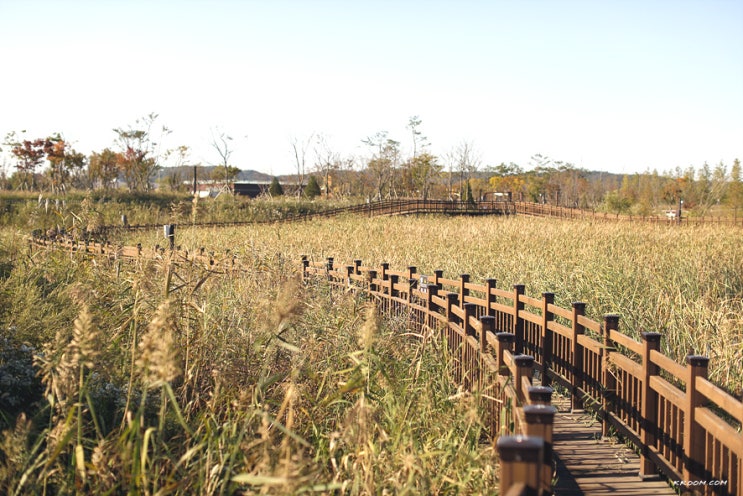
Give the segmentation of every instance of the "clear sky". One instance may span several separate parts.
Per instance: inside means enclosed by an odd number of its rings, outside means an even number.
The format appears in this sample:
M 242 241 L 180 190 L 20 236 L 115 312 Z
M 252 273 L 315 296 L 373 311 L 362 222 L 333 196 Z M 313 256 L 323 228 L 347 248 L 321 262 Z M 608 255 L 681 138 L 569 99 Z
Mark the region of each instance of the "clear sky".
M 369 152 L 360 140 L 382 130 L 401 142 L 404 152 L 411 148 L 408 118 L 419 115 L 432 152 L 442 156 L 464 141 L 472 143 L 484 165 L 515 162 L 528 168 L 530 157 L 538 153 L 589 169 L 628 173 L 731 162 L 743 156 L 743 0 L 559 0 L 445 1 L 121 0 L 0 0 L 0 134 L 25 129 L 31 138 L 59 132 L 85 154 L 113 145 L 114 128 L 126 127 L 153 111 L 171 131 L 162 146 L 189 145 L 191 163 L 216 163 L 220 158 L 210 146 L 211 130 L 220 129 L 233 137 L 233 166 L 275 174 L 290 173 L 295 169 L 289 141 L 320 132 L 339 153 L 361 157 Z

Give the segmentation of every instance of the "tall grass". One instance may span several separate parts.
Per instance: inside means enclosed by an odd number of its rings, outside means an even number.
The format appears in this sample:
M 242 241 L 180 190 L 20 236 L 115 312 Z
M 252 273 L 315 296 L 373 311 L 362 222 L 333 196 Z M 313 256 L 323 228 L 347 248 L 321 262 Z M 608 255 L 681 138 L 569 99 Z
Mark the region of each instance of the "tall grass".
M 16 351 L 15 362 L 0 363 L 2 377 L 21 382 L 17 369 L 37 370 L 41 382 L 35 391 L 12 389 L 19 402 L 1 404 L 0 492 L 4 494 L 290 494 L 310 492 L 352 494 L 405 493 L 493 493 L 497 486 L 491 442 L 478 421 L 476 399 L 458 393 L 449 379 L 447 358 L 435 336 L 412 339 L 395 319 L 382 321 L 367 303 L 350 294 L 332 293 L 325 286 L 307 287 L 292 274 L 286 258 L 271 250 L 253 253 L 254 271 L 228 274 L 161 261 L 89 263 L 72 254 L 36 252 L 30 255 L 17 245 L 20 255 L 2 282 L 2 308 L 23 309 L 23 302 L 47 303 L 44 314 L 3 311 L 0 322 L 7 335 L 4 351 Z
M 715 226 L 683 227 L 664 225 L 599 223 L 520 217 L 508 218 L 448 218 L 444 217 L 348 218 L 282 225 L 263 226 L 226 230 L 215 229 L 181 230 L 177 237 L 184 246 L 206 246 L 218 253 L 227 249 L 250 263 L 259 264 L 260 253 L 273 252 L 290 259 L 306 254 L 318 261 L 332 255 L 340 264 L 358 258 L 372 266 L 386 261 L 398 269 L 414 264 L 422 274 L 441 268 L 451 278 L 467 272 L 475 280 L 494 277 L 503 289 L 522 282 L 531 296 L 554 291 L 558 304 L 568 308 L 572 301 L 586 301 L 588 314 L 598 319 L 605 313 L 620 313 L 622 331 L 636 338 L 645 330 L 663 333 L 663 351 L 680 361 L 689 353 L 710 355 L 710 377 L 738 395 L 743 394 L 743 247 L 740 229 Z M 163 241 L 152 235 L 148 239 L 139 234 L 136 238 L 154 244 Z

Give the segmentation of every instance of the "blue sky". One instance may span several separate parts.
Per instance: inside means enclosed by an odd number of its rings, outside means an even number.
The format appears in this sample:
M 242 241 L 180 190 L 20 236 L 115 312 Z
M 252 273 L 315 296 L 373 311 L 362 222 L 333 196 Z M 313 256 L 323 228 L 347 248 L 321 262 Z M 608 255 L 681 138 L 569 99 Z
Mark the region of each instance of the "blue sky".
M 553 1 L 225 1 L 80 1 L 0 0 L 0 46 L 2 50 L 0 133 L 24 130 L 32 137 L 60 132 L 85 154 L 113 145 L 115 127 L 124 127 L 154 111 L 171 130 L 162 147 L 191 146 L 191 163 L 214 163 L 220 159 L 210 146 L 211 130 L 220 129 L 232 136 L 234 166 L 276 174 L 294 170 L 290 141 L 321 133 L 338 153 L 361 158 L 369 153 L 360 140 L 384 129 L 408 152 L 411 146 L 406 124 L 411 116 L 419 115 L 432 152 L 443 157 L 465 140 L 474 146 L 483 165 L 512 161 L 528 168 L 530 157 L 537 153 L 590 169 L 627 173 L 731 162 L 743 156 L 743 2 L 739 0 Z

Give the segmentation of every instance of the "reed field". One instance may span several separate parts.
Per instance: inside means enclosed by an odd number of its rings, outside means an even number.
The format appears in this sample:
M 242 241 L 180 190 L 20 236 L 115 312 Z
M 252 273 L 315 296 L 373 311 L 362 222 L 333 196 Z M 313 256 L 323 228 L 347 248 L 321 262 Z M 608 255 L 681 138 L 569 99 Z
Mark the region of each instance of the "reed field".
M 296 262 L 304 254 L 317 262 L 331 256 L 341 265 L 358 258 L 371 267 L 386 261 L 399 270 L 413 264 L 422 275 L 441 268 L 447 278 L 469 273 L 473 281 L 495 278 L 502 289 L 525 283 L 528 295 L 539 296 L 543 292 L 555 292 L 557 304 L 568 308 L 573 300 L 587 303 L 587 314 L 597 319 L 608 313 L 620 314 L 622 332 L 639 339 L 639 332 L 650 331 L 663 333 L 663 351 L 681 362 L 688 353 L 709 355 L 711 379 L 738 395 L 743 394 L 743 246 L 741 229 L 716 226 L 692 226 L 591 222 L 522 217 L 417 217 L 349 218 L 226 229 L 199 229 L 179 228 L 176 241 L 184 247 L 207 247 L 218 256 L 227 250 L 244 261 L 260 265 L 267 254 Z M 130 235 L 127 241 L 164 245 L 161 233 L 140 234 Z
M 176 244 L 194 250 L 203 247 L 219 256 L 236 256 L 247 271 L 229 272 L 161 261 L 86 260 L 79 254 L 28 250 L 19 227 L 0 230 L 0 384 L 0 493 L 203 494 L 490 494 L 497 491 L 497 466 L 490 434 L 480 425 L 476 396 L 460 391 L 449 378 L 447 349 L 434 334 L 410 335 L 402 320 L 380 318 L 369 303 L 349 293 L 331 292 L 322 282 L 301 283 L 298 278 L 300 255 L 344 263 L 360 258 L 366 266 L 389 262 L 394 269 L 414 265 L 422 275 L 441 268 L 447 278 L 469 273 L 474 282 L 493 276 L 502 289 L 522 282 L 531 296 L 554 291 L 558 305 L 568 307 L 572 301 L 585 301 L 589 317 L 620 313 L 620 330 L 636 338 L 643 330 L 663 333 L 663 351 L 680 361 L 690 352 L 710 355 L 710 378 L 739 397 L 743 391 L 743 252 L 740 229 L 567 221 L 521 217 L 404 217 L 370 218 L 347 216 L 333 219 L 227 228 L 176 227 Z M 120 233 L 116 243 L 164 246 L 161 230 Z

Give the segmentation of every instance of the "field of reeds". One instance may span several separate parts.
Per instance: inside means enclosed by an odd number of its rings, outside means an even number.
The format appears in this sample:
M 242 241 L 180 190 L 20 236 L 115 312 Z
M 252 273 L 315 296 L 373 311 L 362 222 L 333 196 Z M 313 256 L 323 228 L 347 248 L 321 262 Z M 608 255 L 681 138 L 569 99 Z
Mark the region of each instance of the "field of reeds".
M 394 269 L 415 265 L 422 275 L 441 268 L 451 278 L 467 272 L 474 281 L 494 276 L 500 288 L 523 282 L 529 295 L 554 291 L 558 305 L 586 301 L 588 315 L 621 314 L 620 330 L 635 337 L 642 331 L 662 332 L 664 352 L 679 359 L 691 352 L 710 355 L 710 379 L 739 396 L 743 389 L 743 254 L 740 229 L 591 223 L 520 217 L 498 218 L 415 217 L 349 218 L 234 228 L 177 228 L 177 245 L 237 256 L 248 271 L 233 274 L 158 261 L 88 261 L 79 254 L 28 251 L 22 239 L 23 229 L 5 229 L 0 236 L 0 347 L 0 428 L 0 492 L 14 493 L 277 494 L 312 492 L 347 494 L 406 493 L 492 493 L 497 486 L 492 440 L 478 422 L 476 399 L 457 390 L 449 379 L 447 352 L 435 335 L 411 336 L 398 321 L 379 318 L 367 303 L 350 294 L 330 292 L 322 283 L 302 284 L 296 278 L 301 254 L 318 261 L 330 256 L 340 263 L 362 258 L 366 266 L 388 261 Z M 162 230 L 121 234 L 122 244 L 163 245 Z

